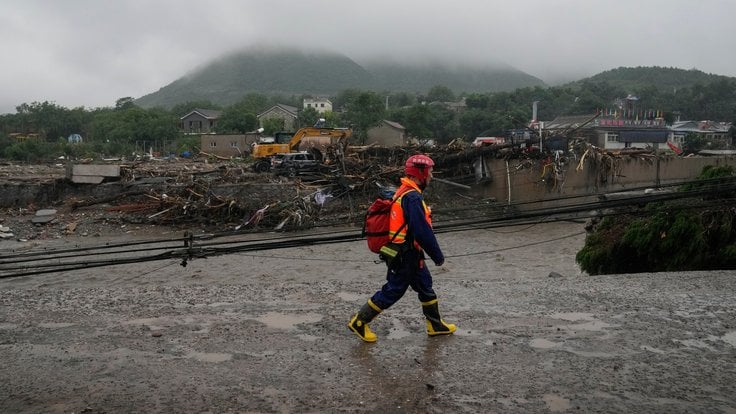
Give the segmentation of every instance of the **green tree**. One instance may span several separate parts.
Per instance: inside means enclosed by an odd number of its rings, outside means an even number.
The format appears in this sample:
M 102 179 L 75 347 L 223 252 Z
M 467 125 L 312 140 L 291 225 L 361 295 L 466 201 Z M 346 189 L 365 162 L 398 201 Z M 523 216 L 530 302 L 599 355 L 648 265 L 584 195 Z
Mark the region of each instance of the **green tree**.
M 477 109 L 481 110 L 487 108 L 489 104 L 489 95 L 487 94 L 474 93 L 467 96 L 466 99 L 466 105 L 468 109 Z
M 389 109 L 394 108 L 394 109 L 408 107 L 416 104 L 416 96 L 412 94 L 405 92 L 397 92 L 392 94 L 382 94 L 382 96 L 388 96 L 388 105 Z
M 8 132 L 33 133 L 39 133 L 44 139 L 55 142 L 60 138 L 66 138 L 73 133 L 83 133 L 86 129 L 86 125 L 90 122 L 91 118 L 82 108 L 71 110 L 46 101 L 41 103 L 35 102 L 28 104 L 23 104 L 15 108 L 17 112 L 12 123 L 16 130 Z
M 322 117 L 316 109 L 312 107 L 309 107 L 299 112 L 298 119 L 298 123 L 301 127 L 310 126 L 314 125 L 318 119 Z
M 347 111 L 344 115 L 343 120 L 347 122 L 353 129 L 353 133 L 357 141 L 364 145 L 367 137 L 367 130 L 379 124 L 385 118 L 385 104 L 379 95 L 374 92 L 361 92 L 351 96 L 346 102 L 345 107 Z
M 320 116 L 325 119 L 325 126 L 332 128 L 342 127 L 341 118 L 339 114 L 333 111 L 327 111 Z
M 280 131 L 284 131 L 285 125 L 284 119 L 280 118 L 274 118 L 267 118 L 261 120 L 261 127 L 264 128 L 264 135 L 272 135 L 276 132 Z
M 494 128 L 494 123 L 495 119 L 491 113 L 485 110 L 473 108 L 465 111 L 460 115 L 458 121 L 459 127 L 458 127 L 462 134 L 471 141 L 475 138 L 481 135 L 482 132 L 490 130 Z M 498 135 L 495 131 L 492 135 Z
M 443 85 L 434 85 L 428 92 L 426 98 L 428 102 L 455 102 L 455 95 L 451 89 Z
M 28 163 L 48 161 L 57 157 L 58 156 L 54 149 L 54 144 L 41 140 L 30 139 L 18 142 L 12 144 L 4 150 L 4 153 L 7 158 Z
M 105 152 L 106 155 L 124 155 L 133 148 L 140 152 L 145 152 L 151 149 L 165 153 L 172 150 L 179 135 L 177 128 L 178 119 L 169 112 L 159 108 L 145 109 L 135 106 L 122 109 L 106 110 L 97 112 L 92 123 L 91 142 L 95 144 L 98 150 L 103 151 L 108 150 L 117 152 Z
M 706 148 L 708 142 L 699 134 L 690 132 L 685 135 L 683 149 L 687 153 L 693 153 L 697 152 Z
M 406 129 L 407 136 L 418 140 L 426 140 L 432 138 L 432 131 L 430 127 L 431 121 L 431 111 L 427 105 L 420 105 L 418 104 L 406 109 L 401 110 L 394 113 L 394 119 L 401 123 Z
M 232 106 L 237 108 L 244 113 L 259 114 L 266 110 L 274 104 L 268 96 L 261 94 L 251 93 L 244 96 L 241 100 L 234 104 Z
M 435 140 L 436 144 L 447 144 L 458 132 L 458 124 L 455 117 L 455 113 L 451 110 L 442 105 L 429 105 L 429 127 L 432 132 L 432 136 Z
M 222 113 L 217 123 L 216 132 L 222 134 L 235 134 L 239 133 L 243 134 L 254 130 L 258 127 L 259 121 L 253 113 L 243 112 L 243 109 L 235 105 L 226 108 Z
M 116 109 L 120 110 L 129 109 L 135 106 L 134 99 L 131 97 L 124 97 L 116 100 L 115 110 Z

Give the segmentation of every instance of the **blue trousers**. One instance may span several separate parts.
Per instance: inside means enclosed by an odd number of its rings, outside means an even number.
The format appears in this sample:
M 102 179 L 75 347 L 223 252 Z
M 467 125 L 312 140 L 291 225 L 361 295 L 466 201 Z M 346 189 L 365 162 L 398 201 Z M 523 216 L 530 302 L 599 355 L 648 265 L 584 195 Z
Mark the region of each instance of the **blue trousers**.
M 372 296 L 371 301 L 383 310 L 388 308 L 401 299 L 410 286 L 418 295 L 420 302 L 426 302 L 438 298 L 432 287 L 432 277 L 424 261 L 422 253 L 414 251 L 410 251 L 403 254 L 401 265 L 395 269 L 389 269 L 387 272 L 387 282 Z

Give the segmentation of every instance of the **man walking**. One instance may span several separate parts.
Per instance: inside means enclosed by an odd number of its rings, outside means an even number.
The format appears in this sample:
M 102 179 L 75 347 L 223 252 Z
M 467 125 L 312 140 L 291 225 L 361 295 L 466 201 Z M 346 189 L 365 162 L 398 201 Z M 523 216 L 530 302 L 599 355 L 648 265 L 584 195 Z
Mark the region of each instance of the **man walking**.
M 424 201 L 422 193 L 431 180 L 434 163 L 430 157 L 421 154 L 408 157 L 405 166 L 405 177 L 401 178 L 401 185 L 394 195 L 394 202 L 391 206 L 389 230 L 389 237 L 398 248 L 399 252 L 394 263 L 390 264 L 387 273 L 387 282 L 360 309 L 351 319 L 348 327 L 364 341 L 375 342 L 378 338 L 367 326 L 378 314 L 387 309 L 399 300 L 410 286 L 418 295 L 426 321 L 427 332 L 429 336 L 451 334 L 457 329 L 454 324 L 445 323 L 440 316 L 437 296 L 432 287 L 432 278 L 425 262 L 425 251 L 437 267 L 444 263 L 444 257 L 432 229 L 431 220 L 431 211 Z

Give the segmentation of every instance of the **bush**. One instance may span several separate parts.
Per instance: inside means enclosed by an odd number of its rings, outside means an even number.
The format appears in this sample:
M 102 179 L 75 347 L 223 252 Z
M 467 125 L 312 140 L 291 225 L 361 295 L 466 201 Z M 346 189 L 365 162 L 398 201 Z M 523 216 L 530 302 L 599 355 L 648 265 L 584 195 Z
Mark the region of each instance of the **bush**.
M 731 208 L 696 209 L 684 202 L 650 203 L 646 209 L 646 216 L 619 216 L 614 219 L 604 218 L 586 238 L 585 245 L 576 255 L 576 261 L 584 271 L 592 275 L 601 274 L 714 269 L 723 268 L 733 268 L 736 264 L 736 212 Z M 716 193 L 709 193 L 706 198 L 711 199 L 733 198 L 733 168 L 728 166 L 706 166 L 693 183 L 683 186 L 682 191 L 716 190 Z
M 26 141 L 17 142 L 10 145 L 5 149 L 4 154 L 5 157 L 12 160 L 27 162 L 29 163 L 46 161 L 57 158 L 58 155 L 54 144 L 38 140 L 24 140 Z

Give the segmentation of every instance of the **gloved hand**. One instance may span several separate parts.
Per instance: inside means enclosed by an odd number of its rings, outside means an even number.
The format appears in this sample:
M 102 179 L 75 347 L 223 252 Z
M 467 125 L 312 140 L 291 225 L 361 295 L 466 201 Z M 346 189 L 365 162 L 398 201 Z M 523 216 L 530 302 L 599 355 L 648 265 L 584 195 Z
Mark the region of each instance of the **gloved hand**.
M 442 259 L 434 261 L 435 266 L 439 266 L 438 267 L 443 265 L 444 263 L 444 258 L 442 258 Z

